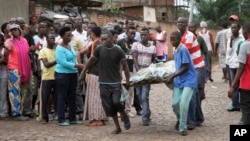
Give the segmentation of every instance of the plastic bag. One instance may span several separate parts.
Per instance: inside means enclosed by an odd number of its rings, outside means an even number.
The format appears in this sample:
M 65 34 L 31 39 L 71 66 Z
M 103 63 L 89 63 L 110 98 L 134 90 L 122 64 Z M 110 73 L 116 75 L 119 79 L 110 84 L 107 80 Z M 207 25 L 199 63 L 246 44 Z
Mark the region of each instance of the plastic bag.
M 124 85 L 121 86 L 122 90 L 121 97 L 120 98 L 120 102 L 125 102 L 126 100 L 127 98 L 128 100 L 129 95 L 128 91 L 125 87 Z

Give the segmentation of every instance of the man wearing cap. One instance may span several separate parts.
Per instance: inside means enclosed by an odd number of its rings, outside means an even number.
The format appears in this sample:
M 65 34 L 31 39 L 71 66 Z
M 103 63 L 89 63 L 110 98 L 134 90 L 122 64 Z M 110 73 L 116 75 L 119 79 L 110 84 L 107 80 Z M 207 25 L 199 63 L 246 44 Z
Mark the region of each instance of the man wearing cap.
M 239 22 L 239 19 L 237 15 L 231 15 L 229 18 L 229 20 L 230 24 L 228 29 L 226 29 L 226 31 L 224 33 L 224 44 L 226 45 L 228 41 L 228 39 L 230 39 L 232 35 L 231 26 L 232 23 L 235 22 Z M 227 71 L 228 73 L 229 71 L 229 67 L 230 66 L 226 65 Z M 239 32 L 239 34 L 243 35 L 242 34 L 242 29 L 240 29 Z M 229 76 L 228 79 L 229 77 L 229 84 L 231 84 L 231 80 Z M 227 52 L 227 49 L 224 51 Z M 227 62 L 225 63 L 227 64 Z

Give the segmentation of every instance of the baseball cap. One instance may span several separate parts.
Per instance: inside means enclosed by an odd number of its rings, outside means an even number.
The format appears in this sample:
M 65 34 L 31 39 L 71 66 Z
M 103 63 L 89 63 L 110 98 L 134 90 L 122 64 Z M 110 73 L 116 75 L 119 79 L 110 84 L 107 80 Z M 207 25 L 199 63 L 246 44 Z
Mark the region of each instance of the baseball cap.
M 234 20 L 238 21 L 238 19 L 239 21 L 238 16 L 234 15 L 231 15 L 229 18 L 229 20 Z
M 10 30 L 12 29 L 16 29 L 14 28 L 19 29 L 20 29 L 20 26 L 17 24 L 11 24 L 10 26 Z

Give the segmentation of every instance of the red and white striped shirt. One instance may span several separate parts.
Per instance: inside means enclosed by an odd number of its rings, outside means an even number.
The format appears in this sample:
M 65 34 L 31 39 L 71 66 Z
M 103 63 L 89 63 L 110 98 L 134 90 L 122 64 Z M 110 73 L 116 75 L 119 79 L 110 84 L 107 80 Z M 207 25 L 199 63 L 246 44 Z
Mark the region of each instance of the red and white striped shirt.
M 200 47 L 197 40 L 196 36 L 191 32 L 187 30 L 186 30 L 182 37 L 181 42 L 181 43 L 185 45 L 187 49 L 188 49 L 194 64 L 195 69 L 196 68 L 200 68 L 204 67 L 204 61 L 201 55 Z

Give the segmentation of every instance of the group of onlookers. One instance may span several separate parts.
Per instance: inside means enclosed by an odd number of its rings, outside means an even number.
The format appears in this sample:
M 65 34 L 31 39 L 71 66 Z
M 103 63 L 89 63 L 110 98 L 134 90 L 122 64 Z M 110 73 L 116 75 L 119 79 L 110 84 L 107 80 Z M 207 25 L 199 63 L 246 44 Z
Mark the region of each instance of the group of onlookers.
M 10 115 L 15 120 L 27 120 L 37 114 L 40 122 L 45 124 L 52 120 L 57 120 L 59 126 L 67 126 L 71 124 L 83 125 L 83 120 L 88 120 L 88 126 L 103 126 L 110 116 L 115 122 L 115 129 L 111 134 L 117 134 L 121 132 L 118 116 L 123 120 L 125 131 L 131 127 L 130 118 L 135 116 L 131 111 L 133 105 L 136 110 L 136 114 L 141 116 L 143 126 L 150 126 L 151 112 L 149 104 L 150 84 L 133 87 L 129 85 L 129 77 L 140 70 L 148 67 L 153 63 L 164 63 L 169 60 L 167 43 L 168 39 L 167 32 L 158 25 L 154 28 L 156 32 L 154 36 L 150 36 L 149 28 L 143 27 L 138 32 L 133 19 L 127 19 L 124 26 L 117 25 L 112 29 L 105 29 L 96 24 L 80 17 L 76 17 L 71 21 L 54 20 L 54 21 L 41 20 L 33 15 L 27 25 L 22 17 L 12 18 L 1 26 L 2 34 L 0 34 L 0 97 L 0 117 L 4 118 Z M 193 22 L 188 23 L 187 17 L 179 17 L 177 23 L 177 30 L 169 35 L 171 44 L 174 48 L 174 57 L 176 72 L 163 81 L 174 84 L 172 106 L 177 119 L 175 128 L 183 135 L 187 135 L 187 129 L 192 130 L 201 125 L 204 121 L 201 103 L 206 98 L 205 91 L 205 84 L 208 80 L 212 82 L 212 55 L 219 57 L 219 64 L 223 71 L 223 77 L 226 83 L 229 79 L 230 88 L 228 95 L 232 100 L 232 106 L 227 111 L 242 111 L 242 124 L 249 124 L 249 82 L 247 81 L 249 68 L 248 55 L 248 39 L 250 35 L 250 27 L 247 23 L 240 32 L 241 26 L 236 15 L 230 16 L 231 25 L 223 24 L 224 29 L 217 34 L 214 44 L 213 35 L 209 32 L 207 23 L 203 21 L 200 24 L 201 30 L 196 34 L 197 24 Z M 122 86 L 128 89 L 129 96 L 125 101 L 121 101 Z M 39 114 L 35 111 L 37 102 Z

